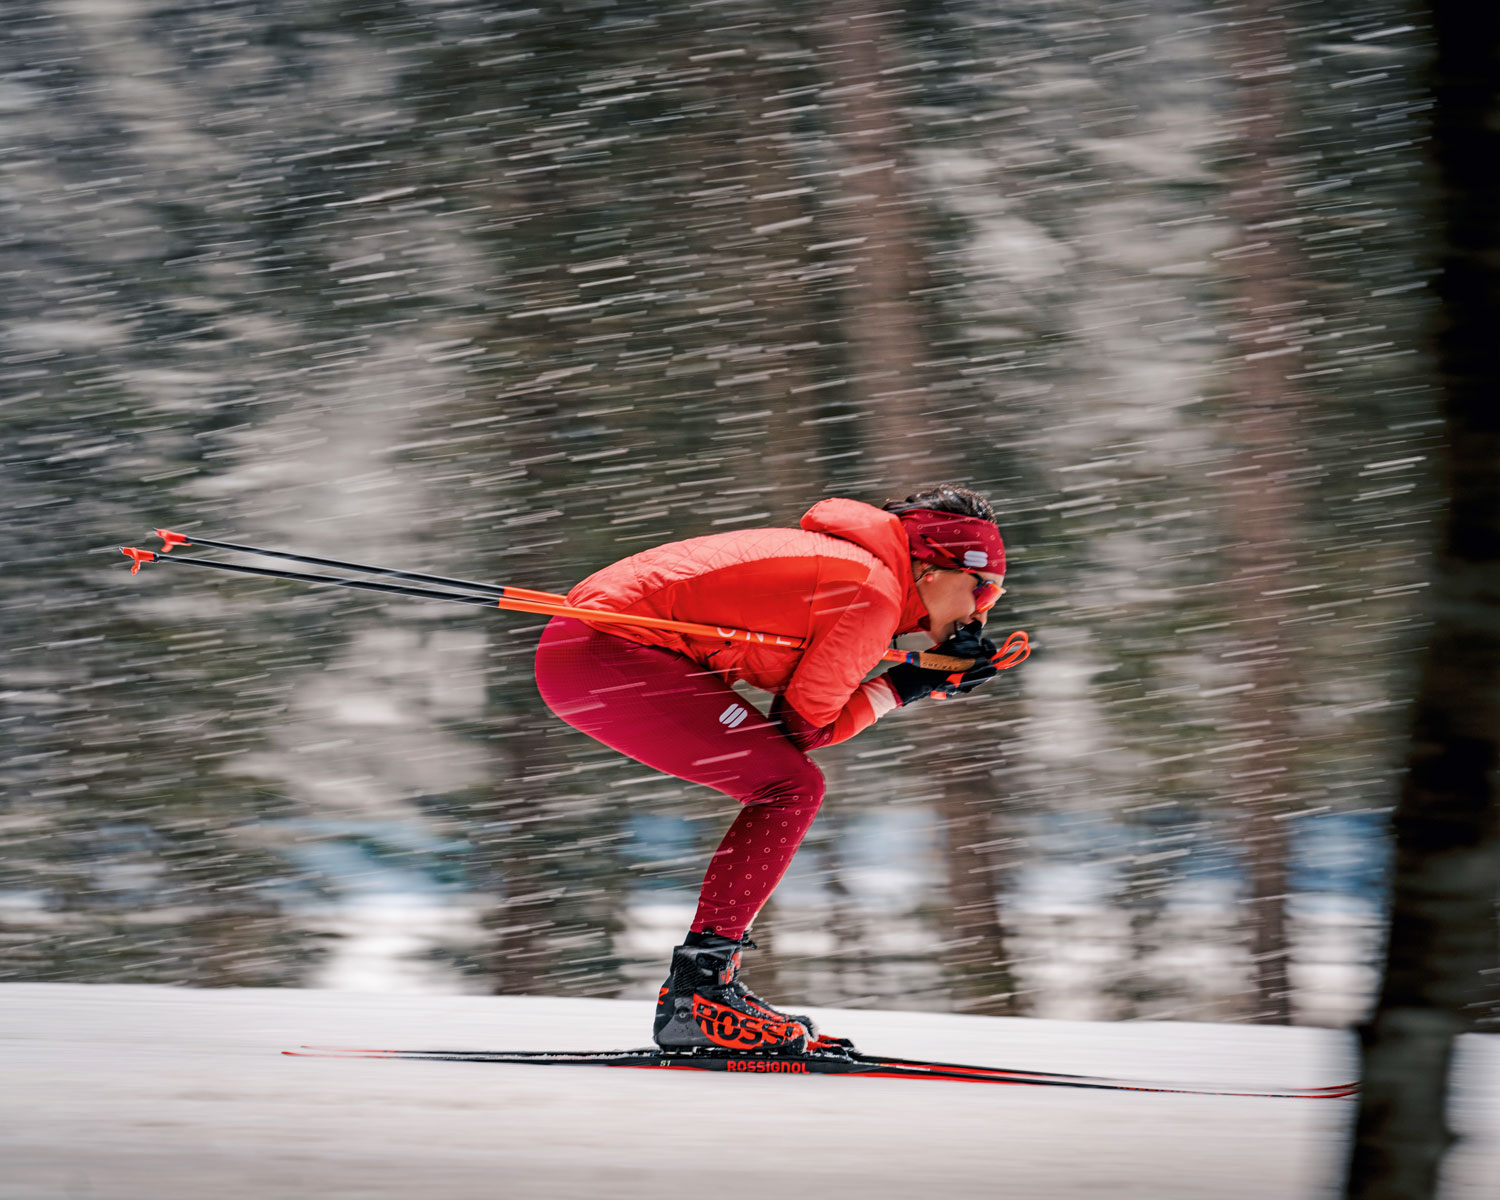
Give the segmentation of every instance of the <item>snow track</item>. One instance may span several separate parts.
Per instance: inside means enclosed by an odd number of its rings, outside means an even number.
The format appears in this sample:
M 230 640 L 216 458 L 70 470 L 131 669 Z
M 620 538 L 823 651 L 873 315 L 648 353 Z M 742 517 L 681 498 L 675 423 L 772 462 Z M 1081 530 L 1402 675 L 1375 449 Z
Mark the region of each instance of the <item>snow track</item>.
M 190 991 L 156 986 L 0 985 L 0 1200 L 108 1197 L 112 1200 L 471 1197 L 497 1200 L 663 1197 L 693 1181 L 727 1200 L 881 1200 L 925 1195 L 1190 1200 L 1332 1197 L 1341 1168 L 1353 1102 L 1010 1089 L 853 1078 L 652 1074 L 452 1063 L 288 1058 L 278 1052 L 305 1043 L 569 1050 L 636 1046 L 647 1042 L 651 1002 L 372 995 L 292 990 Z M 829 1029 L 885 1053 L 1014 1067 L 1253 1086 L 1326 1084 L 1354 1076 L 1353 1039 L 1330 1030 L 1156 1023 L 1126 1024 L 1006 1020 L 936 1014 L 826 1011 L 816 1014 Z M 1469 1136 L 1452 1157 L 1445 1198 L 1487 1197 L 1500 1173 L 1500 1046 L 1495 1038 L 1468 1038 L 1461 1053 L 1455 1126 Z

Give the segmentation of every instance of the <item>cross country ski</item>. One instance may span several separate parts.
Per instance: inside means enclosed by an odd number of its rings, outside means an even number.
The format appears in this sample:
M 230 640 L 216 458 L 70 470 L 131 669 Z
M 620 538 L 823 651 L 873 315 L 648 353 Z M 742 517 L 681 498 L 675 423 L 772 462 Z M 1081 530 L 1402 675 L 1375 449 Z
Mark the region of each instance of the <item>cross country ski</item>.
M 1254 1089 L 1146 1081 L 948 1063 L 864 1054 L 853 1050 L 834 1050 L 802 1055 L 711 1050 L 668 1051 L 655 1048 L 575 1052 L 438 1049 L 382 1049 L 305 1045 L 298 1049 L 281 1051 L 285 1056 L 345 1059 L 392 1059 L 406 1061 L 438 1061 L 500 1065 L 573 1066 L 715 1072 L 730 1074 L 829 1075 L 985 1083 L 998 1085 L 1268 1098 L 1337 1099 L 1354 1097 L 1359 1087 L 1353 1083 L 1307 1088 Z

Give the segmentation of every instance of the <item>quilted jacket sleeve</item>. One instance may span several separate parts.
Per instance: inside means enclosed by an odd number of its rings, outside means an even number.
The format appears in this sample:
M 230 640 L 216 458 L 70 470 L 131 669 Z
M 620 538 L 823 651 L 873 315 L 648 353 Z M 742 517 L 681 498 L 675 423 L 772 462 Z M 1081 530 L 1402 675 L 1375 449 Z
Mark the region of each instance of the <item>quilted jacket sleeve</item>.
M 861 686 L 866 674 L 880 662 L 900 619 L 894 581 L 883 578 L 877 567 L 861 586 L 845 583 L 819 594 L 813 603 L 823 612 L 816 614 L 807 644 L 781 698 L 780 707 L 793 709 L 803 725 L 822 732 L 827 726 L 837 726 L 837 735 L 818 744 L 843 740 L 871 724 L 888 709 L 882 702 L 886 695 L 894 695 L 888 684 L 873 692 Z
M 859 686 L 833 721 L 821 726 L 812 724 L 787 702 L 785 696 L 777 696 L 773 702 L 770 714 L 771 719 L 779 724 L 788 737 L 799 749 L 807 751 L 842 742 L 867 728 L 885 714 L 901 704 L 894 690 L 882 675 Z

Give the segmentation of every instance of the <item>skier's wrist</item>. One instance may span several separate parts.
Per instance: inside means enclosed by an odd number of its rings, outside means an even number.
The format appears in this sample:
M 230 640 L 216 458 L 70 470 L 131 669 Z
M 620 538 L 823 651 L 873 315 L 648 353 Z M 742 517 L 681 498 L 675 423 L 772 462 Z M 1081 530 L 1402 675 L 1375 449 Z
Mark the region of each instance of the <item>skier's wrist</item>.
M 878 682 L 883 683 L 887 687 L 894 698 L 897 707 L 904 707 L 905 703 L 900 690 L 891 678 L 889 671 L 885 674 L 880 676 Z

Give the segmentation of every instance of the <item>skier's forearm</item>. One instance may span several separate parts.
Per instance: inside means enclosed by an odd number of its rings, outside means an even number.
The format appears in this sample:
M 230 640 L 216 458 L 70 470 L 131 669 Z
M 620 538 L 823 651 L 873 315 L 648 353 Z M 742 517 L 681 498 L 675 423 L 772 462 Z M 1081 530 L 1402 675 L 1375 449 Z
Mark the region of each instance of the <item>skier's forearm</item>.
M 883 676 L 861 684 L 834 720 L 826 725 L 818 726 L 808 721 L 779 694 L 772 705 L 771 718 L 779 723 L 789 739 L 803 751 L 809 751 L 845 741 L 872 725 L 881 717 L 900 705 L 895 693 Z

